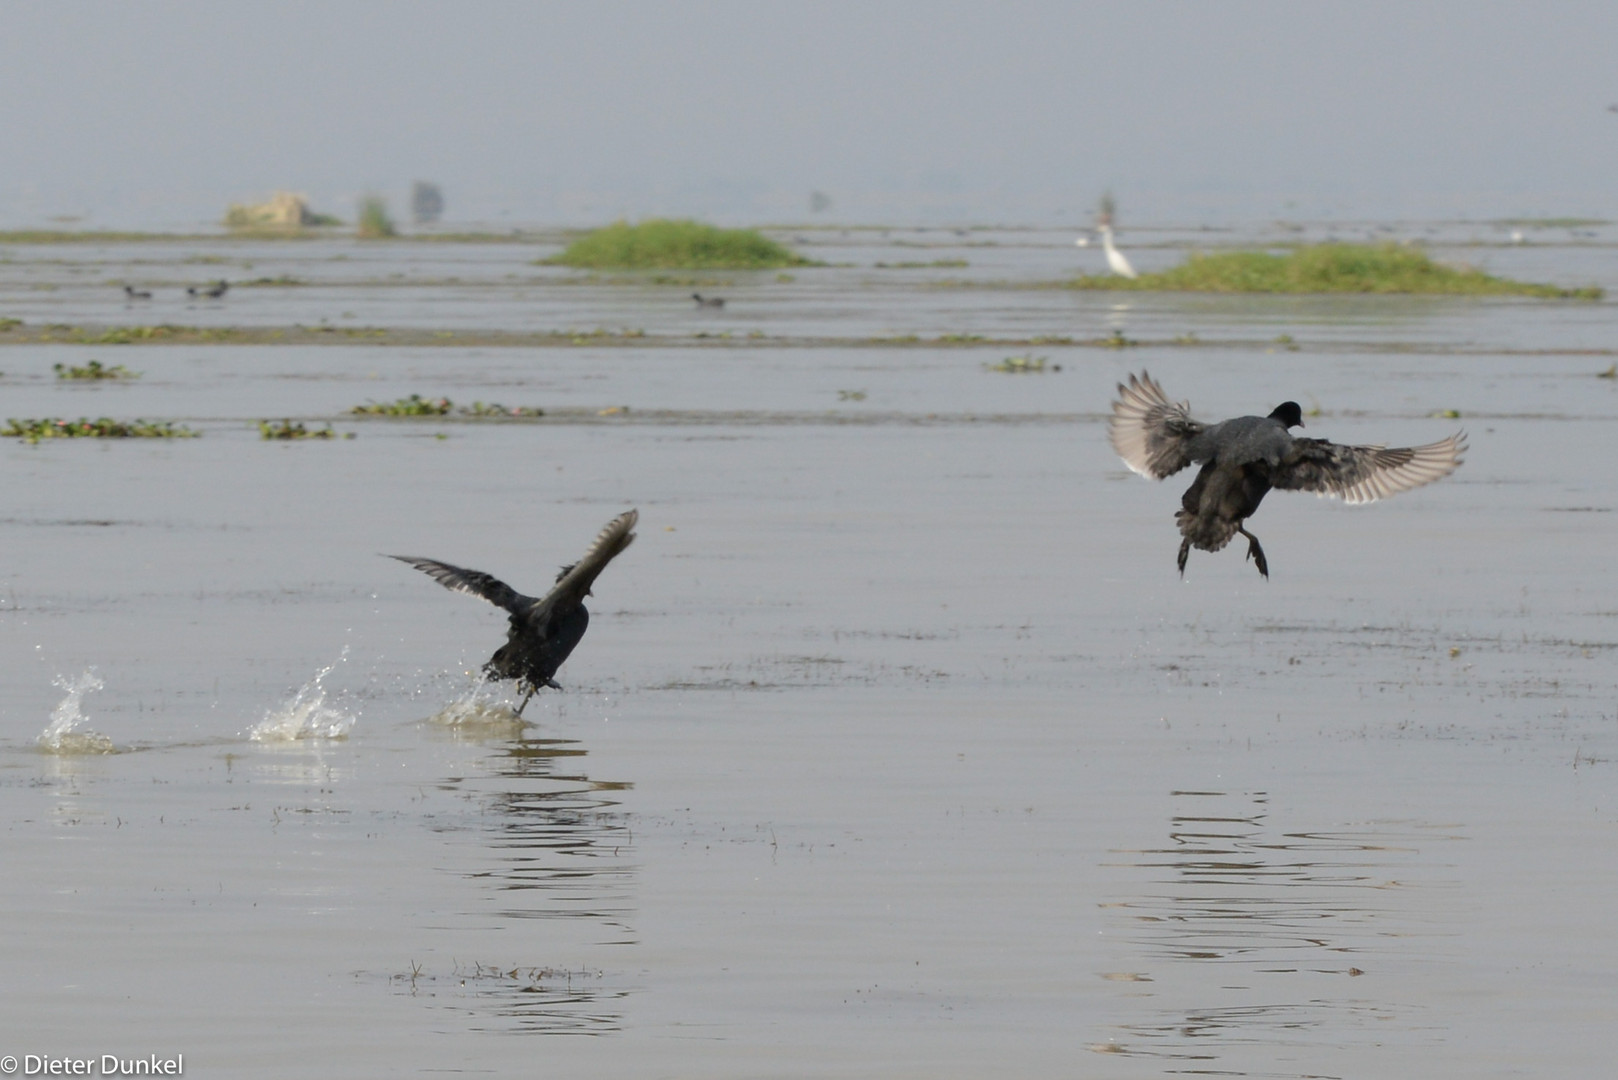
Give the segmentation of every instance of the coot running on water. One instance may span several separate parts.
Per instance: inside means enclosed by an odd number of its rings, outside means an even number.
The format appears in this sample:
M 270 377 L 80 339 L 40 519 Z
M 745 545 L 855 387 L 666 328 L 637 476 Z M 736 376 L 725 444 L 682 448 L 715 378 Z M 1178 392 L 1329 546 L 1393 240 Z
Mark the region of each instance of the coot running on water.
M 1468 445 L 1463 431 L 1435 443 L 1409 448 L 1340 445 L 1321 439 L 1294 438 L 1288 429 L 1304 426 L 1299 404 L 1285 401 L 1266 417 L 1246 416 L 1206 425 L 1191 418 L 1188 403 L 1172 403 L 1159 385 L 1144 372 L 1119 385 L 1110 426 L 1111 444 L 1131 470 L 1147 478 L 1163 479 L 1196 462 L 1202 466 L 1175 516 L 1183 537 L 1177 562 L 1182 576 L 1190 549 L 1219 552 L 1238 532 L 1249 540 L 1248 556 L 1267 579 L 1267 561 L 1258 540 L 1242 526 L 1270 489 L 1295 490 L 1342 498 L 1349 503 L 1369 502 L 1436 481 L 1456 470 Z
M 509 639 L 484 666 L 484 671 L 497 679 L 515 679 L 526 693 L 516 712 L 519 716 L 539 687 L 561 688 L 552 677 L 583 637 L 590 619 L 582 600 L 591 593 L 591 584 L 612 559 L 632 544 L 638 512 L 632 509 L 612 520 L 598 535 L 580 561 L 562 569 L 552 589 L 542 599 L 525 596 L 486 573 L 422 558 L 391 556 L 424 571 L 449 589 L 476 595 L 510 612 Z

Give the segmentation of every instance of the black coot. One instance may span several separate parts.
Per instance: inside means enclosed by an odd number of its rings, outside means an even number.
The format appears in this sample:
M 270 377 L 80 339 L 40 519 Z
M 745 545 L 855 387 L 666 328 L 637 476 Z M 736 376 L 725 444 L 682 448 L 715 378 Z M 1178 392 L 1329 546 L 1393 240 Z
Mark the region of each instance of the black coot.
M 392 556 L 425 572 L 450 589 L 478 596 L 510 612 L 509 639 L 485 665 L 484 671 L 496 679 L 516 679 L 526 694 L 516 711 L 518 716 L 540 686 L 560 689 L 553 676 L 583 637 L 590 619 L 582 600 L 591 593 L 591 585 L 612 559 L 632 544 L 638 512 L 632 509 L 612 520 L 598 535 L 580 561 L 561 570 L 552 589 L 541 598 L 526 597 L 489 574 L 422 558 Z
M 1338 445 L 1325 440 L 1292 437 L 1289 428 L 1304 426 L 1299 404 L 1287 400 L 1265 417 L 1247 416 L 1207 425 L 1192 419 L 1187 403 L 1172 403 L 1157 383 L 1144 372 L 1119 385 L 1110 426 L 1111 444 L 1132 471 L 1149 478 L 1163 479 L 1196 462 L 1202 467 L 1175 516 L 1183 537 L 1177 562 L 1182 575 L 1191 547 L 1215 553 L 1239 533 L 1249 540 L 1248 556 L 1267 579 L 1267 561 L 1257 538 L 1242 527 L 1270 489 L 1297 490 L 1341 498 L 1350 503 L 1369 502 L 1433 482 L 1455 471 L 1467 446 L 1464 431 L 1434 443 L 1412 448 Z

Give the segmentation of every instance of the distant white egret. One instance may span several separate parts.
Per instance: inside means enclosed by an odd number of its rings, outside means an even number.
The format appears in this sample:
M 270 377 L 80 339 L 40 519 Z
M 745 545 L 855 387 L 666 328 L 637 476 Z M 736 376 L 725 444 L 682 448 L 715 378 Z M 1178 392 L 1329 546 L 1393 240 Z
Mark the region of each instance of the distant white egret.
M 1099 227 L 1108 264 L 1113 273 L 1129 279 L 1137 279 L 1138 275 L 1124 255 L 1114 246 L 1112 230 L 1109 223 L 1103 222 Z

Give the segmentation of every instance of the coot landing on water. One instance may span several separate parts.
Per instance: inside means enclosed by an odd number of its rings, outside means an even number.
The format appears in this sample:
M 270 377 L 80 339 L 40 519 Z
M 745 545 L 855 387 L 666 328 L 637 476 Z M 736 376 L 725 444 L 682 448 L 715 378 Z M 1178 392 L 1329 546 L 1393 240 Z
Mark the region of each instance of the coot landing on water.
M 1144 371 L 1119 387 L 1109 428 L 1112 445 L 1132 471 L 1149 478 L 1163 479 L 1196 462 L 1202 466 L 1175 516 L 1183 537 L 1177 561 L 1182 577 L 1190 548 L 1218 552 L 1239 532 L 1249 540 L 1248 556 L 1267 579 L 1267 561 L 1257 538 L 1242 527 L 1270 489 L 1309 491 L 1355 503 L 1369 502 L 1436 481 L 1457 469 L 1467 446 L 1464 431 L 1434 443 L 1411 448 L 1337 445 L 1323 439 L 1294 438 L 1288 429 L 1304 426 L 1299 404 L 1284 401 L 1266 417 L 1246 416 L 1206 425 L 1191 418 L 1188 403 L 1173 403 Z
M 591 593 L 591 584 L 612 559 L 632 544 L 638 512 L 632 509 L 612 520 L 599 534 L 578 563 L 562 568 L 552 589 L 541 598 L 526 597 L 490 575 L 427 559 L 390 555 L 425 572 L 449 589 L 476 595 L 510 612 L 509 639 L 484 666 L 484 672 L 498 679 L 516 679 L 526 693 L 516 711 L 519 716 L 539 687 L 560 688 L 553 676 L 583 637 L 590 619 L 582 600 Z

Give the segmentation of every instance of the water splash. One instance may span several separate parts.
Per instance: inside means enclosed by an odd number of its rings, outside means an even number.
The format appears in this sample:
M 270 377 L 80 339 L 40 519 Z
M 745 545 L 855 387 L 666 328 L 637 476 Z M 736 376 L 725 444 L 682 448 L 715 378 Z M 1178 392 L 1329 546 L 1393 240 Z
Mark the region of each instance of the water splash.
M 340 663 L 346 663 L 349 649 L 345 644 L 337 661 L 323 668 L 288 701 L 269 711 L 263 719 L 250 730 L 249 739 L 261 742 L 278 742 L 311 739 L 345 739 L 357 720 L 357 713 L 327 704 L 323 681 Z
M 50 723 L 38 738 L 38 745 L 46 752 L 60 754 L 106 754 L 115 750 L 110 737 L 88 730 L 80 731 L 74 730 L 89 719 L 81 710 L 83 695 L 103 689 L 104 683 L 91 667 L 77 677 L 57 675 L 52 683 L 66 691 L 65 696 L 53 710 Z
M 496 696 L 483 694 L 489 679 L 485 673 L 467 693 L 451 702 L 440 711 L 427 719 L 428 723 L 464 732 L 474 732 L 482 734 L 521 730 L 529 726 L 529 722 L 521 718 L 510 705 Z

